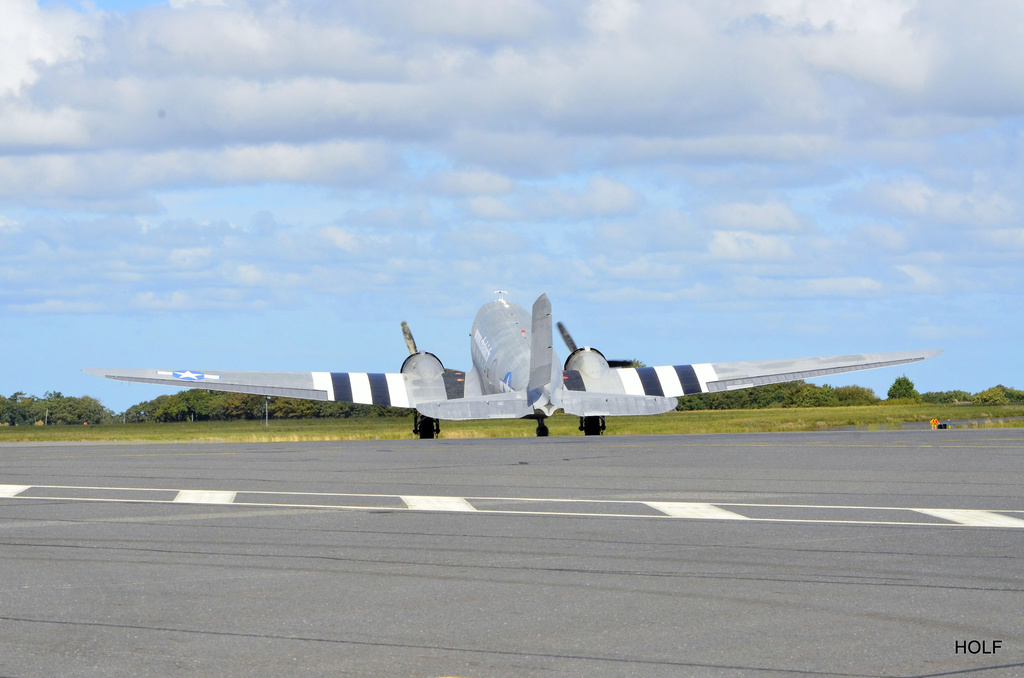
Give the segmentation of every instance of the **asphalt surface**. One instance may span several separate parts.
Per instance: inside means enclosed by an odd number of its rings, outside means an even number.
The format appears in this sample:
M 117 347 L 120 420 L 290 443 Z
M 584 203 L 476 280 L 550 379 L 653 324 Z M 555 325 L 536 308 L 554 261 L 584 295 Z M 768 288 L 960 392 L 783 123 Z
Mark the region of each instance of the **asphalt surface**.
M 91 444 L 0 444 L 0 676 L 729 676 L 1024 676 L 1024 429 L 789 434 L 207 445 Z

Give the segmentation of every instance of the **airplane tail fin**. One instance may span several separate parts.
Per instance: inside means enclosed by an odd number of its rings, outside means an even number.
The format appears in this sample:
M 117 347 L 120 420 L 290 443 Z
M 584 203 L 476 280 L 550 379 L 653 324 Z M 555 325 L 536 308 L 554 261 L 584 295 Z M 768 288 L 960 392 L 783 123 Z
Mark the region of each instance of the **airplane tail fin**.
M 550 383 L 552 356 L 552 337 L 551 306 L 546 294 L 542 294 L 535 302 L 532 308 L 531 348 L 530 361 L 530 370 L 528 384 L 528 392 L 532 393 Z
M 545 293 L 535 300 L 532 311 L 530 370 L 527 390 L 529 402 L 537 413 L 548 417 L 559 407 L 554 394 L 555 385 L 560 385 L 560 371 L 554 359 L 551 306 L 550 302 Z

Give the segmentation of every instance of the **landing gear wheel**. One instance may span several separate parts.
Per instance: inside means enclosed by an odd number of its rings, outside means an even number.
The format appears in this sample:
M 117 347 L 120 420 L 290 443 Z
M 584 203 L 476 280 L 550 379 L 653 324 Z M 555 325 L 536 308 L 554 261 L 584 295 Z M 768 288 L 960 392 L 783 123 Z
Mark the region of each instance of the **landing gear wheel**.
M 418 434 L 420 439 L 432 439 L 440 433 L 440 421 L 426 416 L 415 414 L 414 421 L 413 434 Z
M 585 436 L 601 435 L 605 428 L 605 418 L 600 416 L 589 416 L 585 417 L 581 417 L 580 422 L 579 430 L 583 431 Z
M 546 437 L 549 435 L 549 431 L 548 427 L 544 424 L 543 420 L 539 420 L 536 431 L 536 437 Z

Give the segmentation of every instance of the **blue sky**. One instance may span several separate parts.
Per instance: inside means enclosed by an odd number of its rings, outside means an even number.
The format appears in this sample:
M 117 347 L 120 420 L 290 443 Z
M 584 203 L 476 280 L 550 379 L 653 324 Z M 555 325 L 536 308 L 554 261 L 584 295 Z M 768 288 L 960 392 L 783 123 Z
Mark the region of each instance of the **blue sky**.
M 398 323 L 408 320 L 421 346 L 452 367 L 469 368 L 468 330 L 476 309 L 502 288 L 525 307 L 544 291 L 579 343 L 654 365 L 932 348 L 946 351 L 927 363 L 827 380 L 869 386 L 882 395 L 903 371 L 924 391 L 1024 385 L 1021 363 L 1024 232 L 1021 219 L 1024 5 L 1003 2 L 750 0 L 677 2 L 614 0 L 396 0 L 386 3 L 255 0 L 66 3 L 6 0 L 0 36 L 0 347 L 5 357 L 0 392 L 92 394 L 116 411 L 167 391 L 107 382 L 79 372 L 93 366 L 219 369 L 398 371 L 405 352 Z

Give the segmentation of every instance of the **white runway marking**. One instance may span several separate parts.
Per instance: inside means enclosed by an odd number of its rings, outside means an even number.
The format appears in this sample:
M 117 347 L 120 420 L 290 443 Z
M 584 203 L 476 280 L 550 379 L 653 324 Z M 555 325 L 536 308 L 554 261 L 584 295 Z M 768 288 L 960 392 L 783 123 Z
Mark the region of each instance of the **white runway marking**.
M 1002 514 L 979 510 L 953 509 L 914 509 L 919 512 L 963 525 L 974 526 L 1009 527 L 1024 528 L 1024 520 Z
M 120 503 L 229 505 L 236 508 L 247 507 L 317 510 L 431 511 L 505 515 L 676 520 L 810 523 L 825 524 L 974 528 L 1024 528 L 1024 519 L 1009 514 L 1024 514 L 1020 509 L 919 508 L 875 506 L 847 506 L 718 502 L 699 502 L 507 497 L 465 497 L 308 492 L 196 490 L 189 489 L 27 485 L 0 484 L 0 500 L 44 500 Z M 880 519 L 867 519 L 877 514 Z
M 711 504 L 682 502 L 644 502 L 649 506 L 670 516 L 674 517 L 694 519 L 750 520 L 750 518 L 718 507 Z
M 173 501 L 179 503 L 221 504 L 229 504 L 233 503 L 237 493 L 233 491 L 214 491 L 192 490 L 180 490 Z
M 466 499 L 457 497 L 412 496 L 401 496 L 401 498 L 411 510 L 432 511 L 477 511 Z

